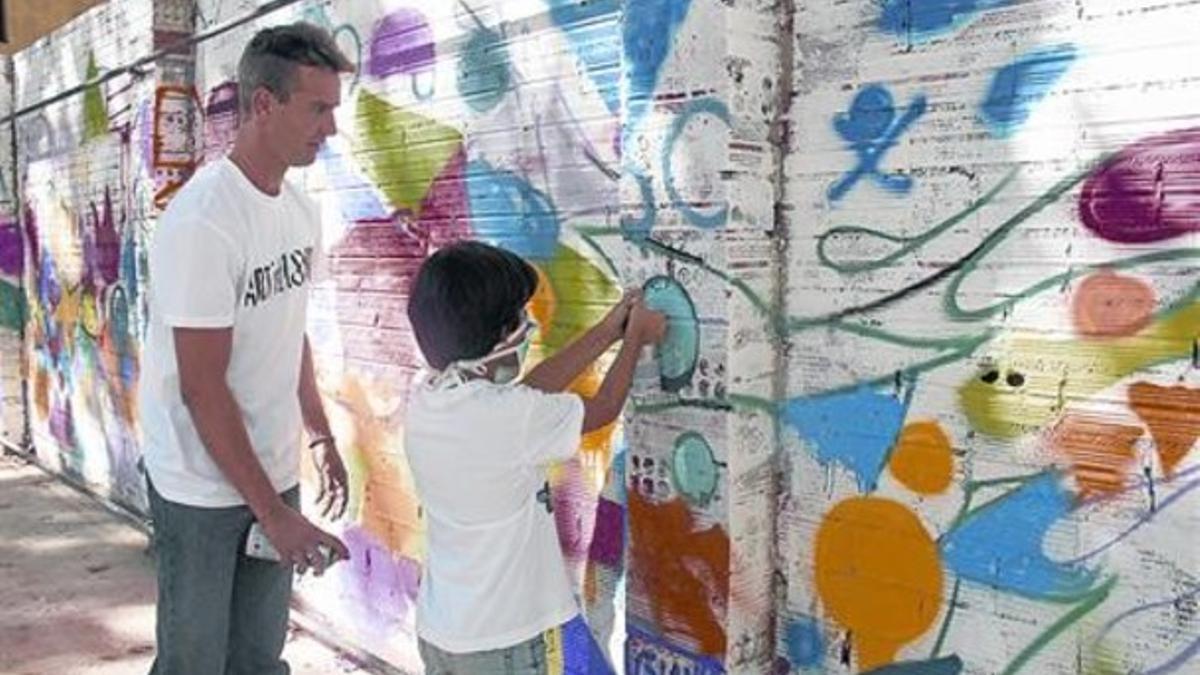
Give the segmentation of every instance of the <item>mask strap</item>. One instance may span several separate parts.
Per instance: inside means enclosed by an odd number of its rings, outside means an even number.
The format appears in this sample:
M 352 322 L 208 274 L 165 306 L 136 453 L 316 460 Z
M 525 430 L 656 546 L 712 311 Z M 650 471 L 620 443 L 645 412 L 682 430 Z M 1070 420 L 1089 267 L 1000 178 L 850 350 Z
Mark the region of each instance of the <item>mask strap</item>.
M 520 335 L 521 339 L 505 347 L 477 359 L 457 361 L 451 363 L 443 371 L 435 371 L 428 383 L 436 389 L 451 388 L 464 384 L 468 380 L 467 375 L 483 376 L 487 373 L 486 364 L 497 359 L 519 352 L 530 337 L 537 324 L 527 320 L 517 329 L 497 345 L 501 345 L 511 342 Z

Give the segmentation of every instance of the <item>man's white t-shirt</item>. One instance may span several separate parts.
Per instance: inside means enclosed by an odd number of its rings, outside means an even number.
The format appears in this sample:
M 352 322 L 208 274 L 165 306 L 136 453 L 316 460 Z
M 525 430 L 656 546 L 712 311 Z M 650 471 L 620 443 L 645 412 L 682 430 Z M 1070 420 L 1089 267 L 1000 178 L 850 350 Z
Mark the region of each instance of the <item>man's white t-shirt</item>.
M 244 499 L 214 463 L 199 436 L 181 396 L 172 328 L 232 328 L 232 352 L 225 377 L 242 414 L 253 449 L 276 490 L 283 492 L 298 484 L 301 416 L 297 393 L 305 326 L 308 289 L 320 249 L 320 217 L 314 203 L 285 181 L 279 195 L 271 196 L 257 189 L 233 162 L 225 158 L 201 168 L 174 197 L 160 219 L 149 252 L 149 323 L 139 395 L 146 468 L 156 490 L 169 501 L 200 507 L 224 507 L 244 504 Z
M 501 386 L 485 380 L 473 380 L 450 389 L 437 389 L 419 382 L 411 394 L 405 426 L 405 449 L 426 519 L 429 547 L 417 601 L 417 635 L 446 652 L 461 653 L 495 649 L 516 645 L 573 618 L 579 613 L 560 548 L 546 480 L 546 464 L 571 457 L 580 443 L 584 411 L 582 399 L 573 394 L 549 394 L 521 385 Z

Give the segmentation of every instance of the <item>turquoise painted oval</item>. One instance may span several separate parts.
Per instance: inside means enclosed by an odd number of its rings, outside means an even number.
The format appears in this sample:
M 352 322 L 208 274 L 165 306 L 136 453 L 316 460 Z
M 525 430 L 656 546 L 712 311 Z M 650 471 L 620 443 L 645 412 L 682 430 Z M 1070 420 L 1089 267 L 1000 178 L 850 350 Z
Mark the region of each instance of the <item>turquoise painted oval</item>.
M 676 280 L 665 276 L 654 276 L 643 285 L 644 301 L 648 307 L 664 314 L 667 320 L 666 336 L 656 350 L 662 388 L 669 392 L 677 392 L 689 384 L 695 371 L 699 352 L 699 326 L 695 307 L 688 293 Z
M 716 491 L 718 483 L 718 471 L 711 447 L 703 436 L 695 432 L 689 432 L 682 435 L 676 440 L 672 460 L 672 474 L 676 489 L 695 505 L 704 506 L 710 502 Z

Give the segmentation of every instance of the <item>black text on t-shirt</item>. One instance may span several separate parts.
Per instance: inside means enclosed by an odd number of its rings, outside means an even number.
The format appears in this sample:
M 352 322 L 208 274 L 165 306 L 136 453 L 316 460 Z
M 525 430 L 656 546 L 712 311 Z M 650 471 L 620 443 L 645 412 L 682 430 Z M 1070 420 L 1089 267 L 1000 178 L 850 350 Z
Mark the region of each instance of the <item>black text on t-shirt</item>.
M 243 298 L 243 307 L 254 307 L 282 293 L 303 287 L 311 276 L 311 265 L 313 248 L 311 246 L 284 253 L 267 264 L 256 267 L 249 276 Z

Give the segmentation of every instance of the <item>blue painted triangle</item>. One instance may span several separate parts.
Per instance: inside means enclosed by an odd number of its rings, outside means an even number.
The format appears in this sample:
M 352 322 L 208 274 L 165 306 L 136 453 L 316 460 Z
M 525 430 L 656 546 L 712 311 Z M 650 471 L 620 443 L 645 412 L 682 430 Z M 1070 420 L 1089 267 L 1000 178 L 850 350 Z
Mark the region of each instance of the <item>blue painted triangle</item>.
M 621 58 L 619 20 L 620 4 L 618 0 L 549 0 L 551 18 L 566 35 L 577 57 L 594 83 L 610 112 L 617 113 L 620 105 L 619 84 Z
M 851 391 L 788 400 L 784 406 L 782 414 L 783 421 L 793 428 L 801 438 L 814 448 L 821 464 L 836 463 L 853 472 L 863 493 L 873 491 L 905 419 L 912 390 L 903 398 L 864 386 Z
M 1028 597 L 1059 602 L 1075 602 L 1092 590 L 1096 577 L 1095 573 L 1080 566 L 1053 561 L 1044 551 L 1044 540 L 1053 525 L 1074 510 L 1074 496 L 1064 488 L 1061 478 L 1053 472 L 1046 472 L 1006 494 L 971 512 L 941 539 L 942 556 L 947 566 L 963 578 Z

